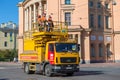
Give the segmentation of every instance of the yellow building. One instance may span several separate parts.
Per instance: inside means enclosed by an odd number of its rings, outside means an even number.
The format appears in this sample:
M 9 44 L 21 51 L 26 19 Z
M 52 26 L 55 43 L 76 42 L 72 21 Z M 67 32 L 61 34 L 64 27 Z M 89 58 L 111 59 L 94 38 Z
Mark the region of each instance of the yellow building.
M 19 35 L 18 40 L 19 38 L 19 44 L 18 49 L 19 47 L 19 53 L 22 53 L 23 51 L 23 35 L 24 31 L 30 30 L 32 27 L 32 23 L 36 22 L 37 20 L 38 15 L 42 15 L 44 12 L 48 18 L 49 15 L 51 15 L 54 21 L 66 22 L 68 23 L 69 31 L 69 37 L 71 38 L 75 38 L 78 42 L 79 45 L 80 43 L 80 52 L 79 52 L 81 56 L 81 63 L 104 62 L 120 62 L 120 54 L 119 56 L 120 48 L 119 44 L 120 36 L 120 24 L 119 22 L 120 18 L 119 9 L 120 5 L 120 1 L 118 0 L 23 0 L 25 1 L 21 2 L 18 4 L 19 8 Z
M 18 44 L 17 46 L 18 42 L 17 38 L 18 32 L 18 26 L 14 23 L 10 21 L 9 22 L 0 24 L 0 50 L 7 50 L 18 49 Z

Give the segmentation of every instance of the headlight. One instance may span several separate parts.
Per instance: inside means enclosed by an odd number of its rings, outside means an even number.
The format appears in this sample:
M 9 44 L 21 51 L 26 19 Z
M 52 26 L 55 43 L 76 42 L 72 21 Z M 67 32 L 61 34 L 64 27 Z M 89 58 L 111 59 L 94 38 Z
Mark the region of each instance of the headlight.
M 60 66 L 56 66 L 53 68 L 57 69 L 61 69 L 61 67 Z

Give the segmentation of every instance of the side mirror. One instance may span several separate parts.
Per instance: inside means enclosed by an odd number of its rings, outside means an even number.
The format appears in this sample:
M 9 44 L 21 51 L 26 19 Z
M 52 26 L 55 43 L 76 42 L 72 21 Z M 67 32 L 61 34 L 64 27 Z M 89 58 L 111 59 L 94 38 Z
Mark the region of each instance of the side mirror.
M 78 44 L 78 51 L 80 51 L 80 44 Z

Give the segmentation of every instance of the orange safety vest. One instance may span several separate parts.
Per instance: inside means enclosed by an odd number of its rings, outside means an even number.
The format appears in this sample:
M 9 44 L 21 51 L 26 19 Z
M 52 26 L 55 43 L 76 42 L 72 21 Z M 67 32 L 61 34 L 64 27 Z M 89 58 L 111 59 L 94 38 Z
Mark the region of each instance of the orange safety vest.
M 42 22 L 43 20 L 43 23 L 46 19 L 47 18 L 43 16 L 41 19 Z

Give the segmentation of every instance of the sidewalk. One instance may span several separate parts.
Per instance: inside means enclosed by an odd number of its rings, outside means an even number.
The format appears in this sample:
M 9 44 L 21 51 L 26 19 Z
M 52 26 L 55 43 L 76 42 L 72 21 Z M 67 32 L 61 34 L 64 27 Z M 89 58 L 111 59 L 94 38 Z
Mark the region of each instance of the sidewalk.
M 18 62 L 0 62 L 0 65 L 22 65 L 22 63 Z
M 120 63 L 92 63 L 90 64 L 80 64 L 80 67 L 120 67 Z M 23 64 L 19 62 L 0 62 L 0 65 L 17 65 L 15 66 L 19 65 L 18 66 Z
M 90 64 L 80 64 L 80 67 L 120 67 L 120 63 L 92 63 Z

